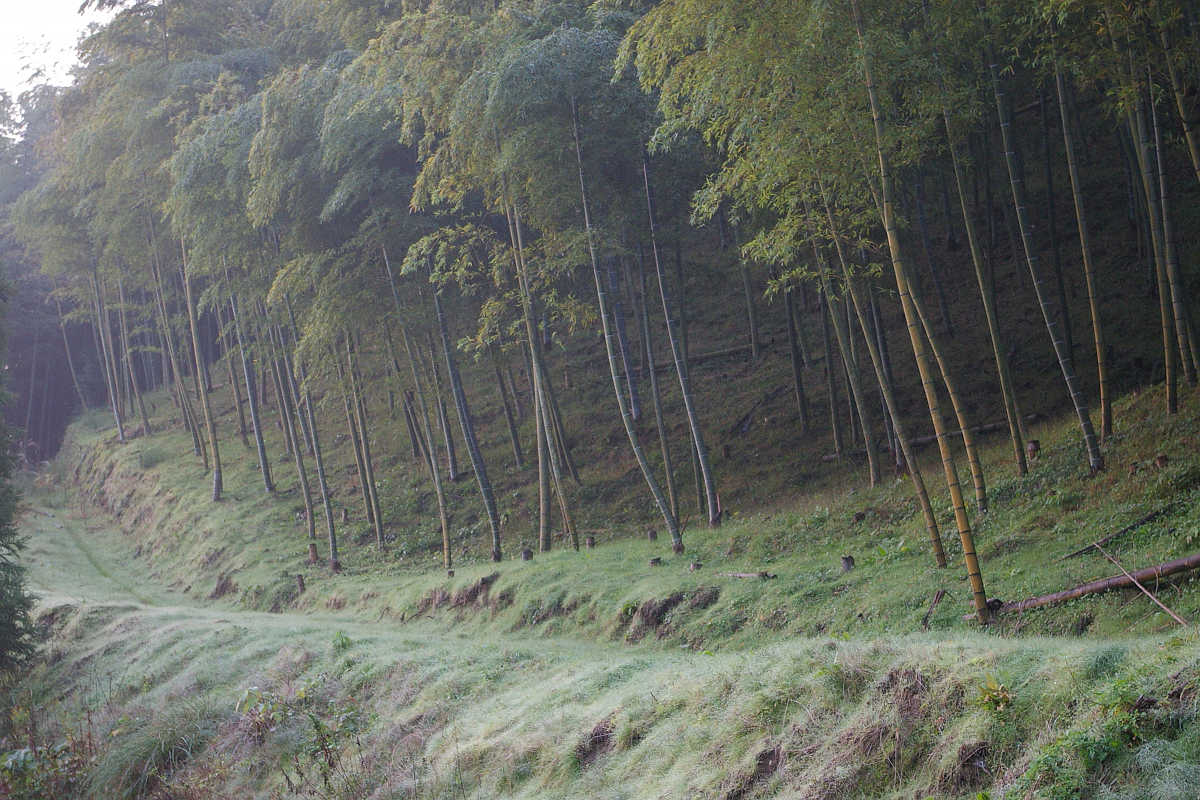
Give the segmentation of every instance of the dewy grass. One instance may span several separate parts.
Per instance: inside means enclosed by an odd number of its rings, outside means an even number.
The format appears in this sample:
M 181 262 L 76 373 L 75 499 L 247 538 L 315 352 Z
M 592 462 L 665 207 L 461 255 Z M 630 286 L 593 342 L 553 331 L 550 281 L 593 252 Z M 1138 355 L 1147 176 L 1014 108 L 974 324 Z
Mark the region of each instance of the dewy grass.
M 57 486 L 29 493 L 27 561 L 47 632 L 46 659 L 26 681 L 42 699 L 65 698 L 59 717 L 93 715 L 104 743 L 93 773 L 93 797 L 134 796 L 165 779 L 171 787 L 208 787 L 206 796 L 266 797 L 319 786 L 326 797 L 829 797 L 1002 797 L 1168 797 L 1195 785 L 1200 645 L 1138 593 L 1112 593 L 1009 618 L 984 631 L 962 618 L 969 604 L 946 501 L 934 498 L 953 565 L 934 568 L 907 481 L 896 479 L 872 490 L 820 481 L 799 498 L 732 515 L 719 530 L 689 526 L 683 557 L 646 538 L 647 514 L 592 518 L 598 547 L 578 553 L 564 549 L 495 565 L 472 553 L 481 531 L 465 513 L 454 546 L 467 549 L 452 580 L 439 572 L 423 489 L 399 466 L 387 478 L 412 514 L 392 521 L 387 553 L 343 537 L 343 576 L 306 564 L 300 499 L 282 467 L 276 497 L 264 495 L 251 454 L 227 447 L 226 500 L 212 505 L 188 440 L 174 431 L 119 446 L 101 420 L 77 424 L 57 465 Z M 1114 573 L 1115 568 L 1093 554 L 1059 562 L 1059 557 L 1172 502 L 1169 512 L 1106 547 L 1129 568 L 1163 561 L 1200 548 L 1196 398 L 1170 422 L 1147 410 L 1160 399 L 1152 392 L 1122 400 L 1105 474 L 1083 476 L 1070 421 L 1037 425 L 1043 449 L 1028 478 L 1011 477 L 1003 440 L 984 450 L 994 508 L 974 519 L 989 593 L 1009 601 Z M 237 702 L 254 686 L 292 715 L 255 737 Z M 1200 616 L 1200 593 L 1186 577 L 1154 588 L 1161 598 L 1186 618 Z M 151 468 L 142 466 L 148 440 L 169 456 Z M 355 498 L 342 482 L 336 500 L 356 512 Z M 948 592 L 921 631 L 934 591 Z M 348 463 L 349 453 L 332 447 L 331 464 Z M 762 570 L 773 579 L 730 577 Z M 842 571 L 842 555 L 854 556 L 855 569 Z
M 203 751 L 215 734 L 221 714 L 205 697 L 199 700 L 176 699 L 156 711 L 144 710 L 140 716 L 119 718 L 109 733 L 114 743 L 105 752 L 91 774 L 91 790 L 94 795 L 116 798 L 137 798 L 149 796 L 157 786 Z

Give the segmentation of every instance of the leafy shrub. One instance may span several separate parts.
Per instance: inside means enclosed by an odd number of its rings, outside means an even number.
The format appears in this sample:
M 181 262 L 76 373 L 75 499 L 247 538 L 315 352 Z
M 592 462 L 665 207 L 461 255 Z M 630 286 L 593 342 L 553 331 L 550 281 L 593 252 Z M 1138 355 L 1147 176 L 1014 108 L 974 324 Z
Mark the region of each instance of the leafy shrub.
M 169 455 L 164 448 L 156 446 L 148 446 L 141 450 L 138 455 L 138 460 L 139 468 L 144 470 L 153 468 L 167 460 Z
M 1001 712 L 1012 704 L 1013 698 L 1009 689 L 994 676 L 989 675 L 981 687 L 977 701 L 979 705 L 996 713 Z

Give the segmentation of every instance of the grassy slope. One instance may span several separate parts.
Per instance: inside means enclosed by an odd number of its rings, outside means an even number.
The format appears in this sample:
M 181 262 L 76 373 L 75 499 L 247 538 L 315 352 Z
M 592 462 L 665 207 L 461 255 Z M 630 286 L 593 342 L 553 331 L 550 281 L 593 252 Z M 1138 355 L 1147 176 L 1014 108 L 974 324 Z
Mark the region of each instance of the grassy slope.
M 648 645 L 625 647 L 568 636 L 447 631 L 438 619 L 397 626 L 328 615 L 268 614 L 200 606 L 156 586 L 143 564 L 125 558 L 126 537 L 35 496 L 36 506 L 26 517 L 33 584 L 43 593 L 43 621 L 53 631 L 47 659 L 20 685 L 16 703 L 41 707 L 42 738 L 54 739 L 49 720 L 85 719 L 105 744 L 91 773 L 93 797 L 116 797 L 146 773 L 128 767 L 163 762 L 153 754 L 175 747 L 177 768 L 166 777 L 170 797 L 752 797 L 972 797 L 985 787 L 1039 788 L 1043 796 L 1095 796 L 1097 783 L 1138 796 L 1181 797 L 1199 790 L 1200 725 L 1194 723 L 1200 674 L 1200 641 L 1193 633 L 1127 639 L 1003 637 L 972 632 L 915 634 L 849 642 L 826 637 L 787 639 L 714 653 Z M 277 713 L 277 725 L 257 737 L 252 713 L 235 706 L 252 685 Z M 332 760 L 327 788 L 313 756 L 314 718 L 326 727 Z M 981 701 L 989 676 L 1005 686 Z M 286 792 L 284 769 L 299 788 Z
M 388 797 L 974 796 L 981 789 L 1047 797 L 1184 796 L 1198 791 L 1200 639 L 1172 631 L 1170 621 L 1136 593 L 1118 593 L 1032 613 L 982 633 L 960 618 L 969 597 L 957 567 L 932 568 L 907 484 L 814 493 L 791 509 L 737 515 L 718 531 L 691 530 L 686 557 L 672 557 L 656 544 L 605 531 L 596 550 L 538 555 L 533 562 L 469 563 L 451 581 L 430 570 L 432 553 L 379 557 L 369 544 L 348 546 L 348 574 L 335 577 L 303 563 L 303 532 L 292 516 L 295 497 L 262 502 L 249 456 L 230 446 L 229 500 L 213 508 L 197 466 L 176 457 L 152 464 L 155 449 L 187 448 L 174 432 L 118 445 L 83 421 L 26 518 L 32 571 L 52 631 L 45 663 L 21 685 L 16 701 L 49 709 L 59 721 L 88 716 L 106 744 L 93 771 L 95 796 L 112 797 L 162 741 L 196 756 L 170 774 L 176 796 L 288 796 L 281 767 L 305 770 L 309 796 Z M 1175 420 L 1163 422 L 1158 391 L 1122 400 L 1107 474 L 1085 479 L 1070 420 L 1038 427 L 1044 453 L 1030 478 L 993 478 L 994 511 L 979 524 L 984 573 L 992 592 L 1007 600 L 1113 572 L 1095 556 L 1055 563 L 1056 556 L 1173 500 L 1174 512 L 1113 544 L 1113 553 L 1134 567 L 1193 550 L 1200 488 L 1196 397 Z M 280 716 L 275 729 L 257 737 L 251 713 L 234 706 L 252 685 Z M 1159 588 L 1162 598 L 1186 616 L 1200 615 L 1200 593 L 1187 578 Z M 325 796 L 314 756 L 314 718 L 327 728 L 334 766 Z M 926 634 L 918 631 L 929 598 L 938 586 L 950 591 Z M 763 568 L 779 575 L 769 582 L 722 577 L 719 573 Z M 1003 440 L 988 449 L 989 475 L 1005 474 Z M 479 596 L 458 593 L 494 570 L 501 575 Z M 238 585 L 223 598 L 207 599 L 221 575 Z M 842 575 L 838 556 L 855 553 L 859 567 Z M 113 523 L 98 523 L 93 499 L 113 514 Z M 296 573 L 307 576 L 306 594 L 294 598 Z M 665 567 L 649 567 L 651 555 L 666 555 Z
M 696 649 L 746 646 L 780 635 L 863 635 L 911 632 L 918 627 L 936 588 L 949 592 L 931 619 L 933 629 L 961 629 L 969 597 L 948 504 L 939 492 L 937 504 L 951 567 L 935 568 L 908 479 L 895 479 L 880 487 L 815 490 L 788 508 L 736 514 L 719 529 L 690 528 L 685 556 L 671 556 L 664 537 L 653 543 L 619 528 L 597 530 L 598 548 L 577 554 L 563 548 L 528 562 L 506 561 L 499 566 L 465 554 L 453 580 L 438 575 L 436 553 L 411 545 L 423 532 L 399 530 L 399 539 L 381 555 L 366 536 L 356 545 L 343 525 L 345 574 L 331 577 L 323 567 L 304 564 L 303 524 L 293 517 L 298 498 L 286 495 L 264 501 L 251 455 L 236 446 L 226 448 L 227 501 L 212 505 L 200 467 L 189 457 L 171 457 L 146 470 L 147 452 L 187 448 L 177 431 L 116 446 L 107 430 L 89 432 L 77 425 L 60 460 L 60 489 L 79 503 L 94 502 L 109 510 L 133 537 L 137 554 L 152 561 L 155 578 L 191 596 L 207 597 L 222 588 L 225 601 L 260 610 L 345 608 L 363 619 L 410 619 L 416 612 L 433 613 L 464 630 L 511 630 L 535 623 L 549 633 L 572 631 L 617 638 L 628 635 L 633 611 L 646 601 L 716 586 L 721 596 L 702 613 L 676 614 L 660 636 Z M 1117 431 L 1105 448 L 1110 469 L 1093 479 L 1082 471 L 1083 451 L 1070 418 L 1033 428 L 1043 443 L 1041 457 L 1024 480 L 1010 475 L 1005 442 L 994 438 L 984 453 L 994 510 L 974 521 L 989 595 L 1009 600 L 1056 590 L 1116 572 L 1109 563 L 1094 555 L 1063 561 L 1058 557 L 1172 502 L 1171 513 L 1112 543 L 1111 553 L 1132 569 L 1194 552 L 1200 530 L 1200 463 L 1193 445 L 1200 437 L 1199 399 L 1190 392 L 1178 417 L 1164 422 L 1157 390 L 1119 402 Z M 1006 632 L 1118 634 L 1163 631 L 1171 624 L 1166 616 L 1136 597 L 1117 594 L 1032 613 L 1001 626 Z M 493 572 L 500 573 L 479 613 L 445 608 L 454 594 Z M 1187 578 L 1165 590 L 1164 598 L 1185 615 L 1200 615 L 1200 596 Z M 723 577 L 719 573 L 769 571 L 780 577 L 764 582 Z M 842 573 L 842 554 L 854 555 L 858 568 Z M 297 598 L 295 576 L 303 574 L 308 591 Z M 925 471 L 933 488 L 939 477 L 930 465 Z M 648 566 L 651 556 L 664 557 L 663 567 Z M 482 530 L 463 545 L 484 540 Z

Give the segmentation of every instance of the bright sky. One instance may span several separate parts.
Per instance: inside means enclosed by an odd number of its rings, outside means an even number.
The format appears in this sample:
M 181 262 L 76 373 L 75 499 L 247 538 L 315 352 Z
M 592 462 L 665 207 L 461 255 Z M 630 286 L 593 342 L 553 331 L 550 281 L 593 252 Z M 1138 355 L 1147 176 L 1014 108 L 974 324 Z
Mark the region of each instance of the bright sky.
M 82 0 L 0 0 L 0 89 L 14 97 L 32 85 L 43 83 L 66 83 L 70 69 L 76 62 L 74 48 L 79 36 L 90 22 L 100 21 L 109 15 L 90 12 L 82 17 L 77 12 Z

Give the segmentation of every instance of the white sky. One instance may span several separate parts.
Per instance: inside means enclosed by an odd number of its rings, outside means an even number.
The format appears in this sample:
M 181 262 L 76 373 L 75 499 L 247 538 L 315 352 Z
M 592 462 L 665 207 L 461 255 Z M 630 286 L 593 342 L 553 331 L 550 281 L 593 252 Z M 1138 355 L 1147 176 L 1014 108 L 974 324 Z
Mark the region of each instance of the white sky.
M 15 97 L 22 91 L 39 83 L 65 84 L 69 71 L 76 61 L 74 49 L 79 36 L 90 22 L 99 21 L 108 16 L 90 12 L 83 17 L 77 13 L 81 0 L 0 0 L 0 89 Z

